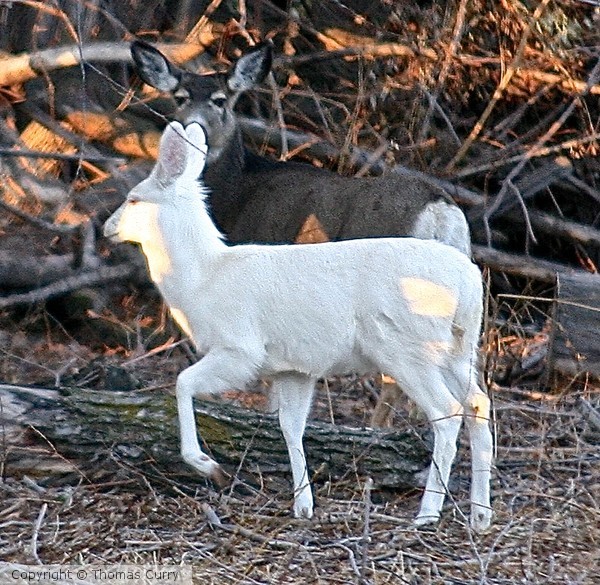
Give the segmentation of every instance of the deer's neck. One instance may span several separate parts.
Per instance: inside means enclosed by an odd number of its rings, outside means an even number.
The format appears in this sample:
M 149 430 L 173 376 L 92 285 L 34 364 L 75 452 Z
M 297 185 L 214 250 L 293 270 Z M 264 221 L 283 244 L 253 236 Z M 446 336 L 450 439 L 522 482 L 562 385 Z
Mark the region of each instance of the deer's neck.
M 204 175 L 204 181 L 210 191 L 209 196 L 210 210 L 218 228 L 226 234 L 230 233 L 247 201 L 247 194 L 244 188 L 243 176 L 246 164 L 246 150 L 243 144 L 241 132 L 238 127 L 233 134 L 230 141 L 225 145 L 217 157 L 207 165 Z
M 170 306 L 182 309 L 186 298 L 194 298 L 202 284 L 203 279 L 208 277 L 213 262 L 226 247 L 221 234 L 211 221 L 201 200 L 182 200 L 160 210 L 158 233 L 142 245 L 147 261 L 151 277 Z

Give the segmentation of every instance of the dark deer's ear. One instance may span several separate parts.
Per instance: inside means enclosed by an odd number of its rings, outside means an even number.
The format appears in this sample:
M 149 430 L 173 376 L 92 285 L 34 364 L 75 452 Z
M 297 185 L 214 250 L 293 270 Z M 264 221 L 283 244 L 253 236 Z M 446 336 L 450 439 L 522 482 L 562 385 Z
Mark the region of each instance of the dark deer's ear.
M 144 82 L 153 87 L 162 91 L 173 91 L 179 86 L 179 70 L 158 50 L 151 45 L 142 41 L 136 40 L 131 45 L 131 52 L 137 73 Z
M 266 77 L 271 69 L 273 57 L 273 47 L 271 42 L 268 41 L 259 45 L 250 52 L 240 58 L 236 63 L 228 79 L 228 86 L 231 91 L 236 92 L 242 92 L 248 90 L 262 82 Z

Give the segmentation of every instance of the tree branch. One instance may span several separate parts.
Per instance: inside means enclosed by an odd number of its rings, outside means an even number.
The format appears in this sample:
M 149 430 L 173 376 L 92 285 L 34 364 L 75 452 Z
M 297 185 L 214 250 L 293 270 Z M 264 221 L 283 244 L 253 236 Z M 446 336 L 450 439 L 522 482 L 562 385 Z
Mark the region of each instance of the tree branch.
M 3 60 L 0 70 L 0 87 L 23 83 L 37 77 L 41 74 L 60 69 L 77 65 L 83 62 L 107 63 L 112 62 L 131 62 L 130 42 L 99 42 L 82 45 L 77 44 L 29 53 L 23 53 Z M 169 58 L 178 64 L 191 60 L 204 51 L 204 48 L 220 37 L 222 32 L 222 25 L 212 24 L 195 36 L 195 43 L 182 43 L 176 44 L 158 43 L 157 47 Z

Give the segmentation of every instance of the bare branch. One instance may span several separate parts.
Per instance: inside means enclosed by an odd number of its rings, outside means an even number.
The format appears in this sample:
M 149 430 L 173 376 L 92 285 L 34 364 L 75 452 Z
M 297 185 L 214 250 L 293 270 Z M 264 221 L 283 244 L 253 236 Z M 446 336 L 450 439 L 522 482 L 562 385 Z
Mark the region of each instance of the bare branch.
M 26 293 L 21 293 L 0 297 L 0 309 L 18 305 L 29 304 L 47 300 L 54 297 L 62 295 L 87 286 L 95 286 L 117 280 L 126 279 L 133 274 L 137 274 L 137 268 L 129 263 L 125 263 L 114 266 L 102 266 L 92 271 L 88 271 L 64 278 L 60 280 Z
M 130 42 L 103 42 L 101 43 L 88 43 L 84 45 L 72 45 L 30 53 L 25 53 L 3 60 L 0 72 L 0 87 L 23 83 L 37 77 L 42 73 L 73 66 L 86 62 L 106 63 L 113 62 L 131 62 Z M 203 52 L 204 48 L 220 37 L 221 29 L 220 25 L 212 25 L 195 36 L 197 44 L 186 43 L 172 44 L 156 44 L 169 58 L 178 63 L 186 62 Z

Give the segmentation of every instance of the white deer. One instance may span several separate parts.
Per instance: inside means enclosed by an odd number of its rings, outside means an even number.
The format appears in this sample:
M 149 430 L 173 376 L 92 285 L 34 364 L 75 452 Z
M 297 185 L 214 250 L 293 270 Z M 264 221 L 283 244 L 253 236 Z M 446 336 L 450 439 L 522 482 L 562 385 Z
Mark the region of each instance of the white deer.
M 417 525 L 439 520 L 463 417 L 469 430 L 472 462 L 471 527 L 482 532 L 491 522 L 489 486 L 492 457 L 492 438 L 489 428 L 489 400 L 478 384 L 478 344 L 482 315 L 482 284 L 480 270 L 463 254 L 444 244 L 410 238 L 361 239 L 311 245 L 227 245 L 208 214 L 206 203 L 207 190 L 197 178 L 207 156 L 206 135 L 199 124 L 170 123 L 161 138 L 158 161 L 150 176 L 131 191 L 123 205 L 107 220 L 103 233 L 114 240 L 140 243 L 152 277 L 179 325 L 205 357 L 179 374 L 176 386 L 182 458 L 201 474 L 218 480 L 223 475 L 219 464 L 201 450 L 197 434 L 192 398 L 244 387 L 257 378 L 271 378 L 279 400 L 279 420 L 290 458 L 294 487 L 294 512 L 297 517 L 312 517 L 313 503 L 302 439 L 317 379 L 331 375 L 380 371 L 392 376 L 403 390 L 424 410 L 434 430 L 433 461 L 416 521 Z

